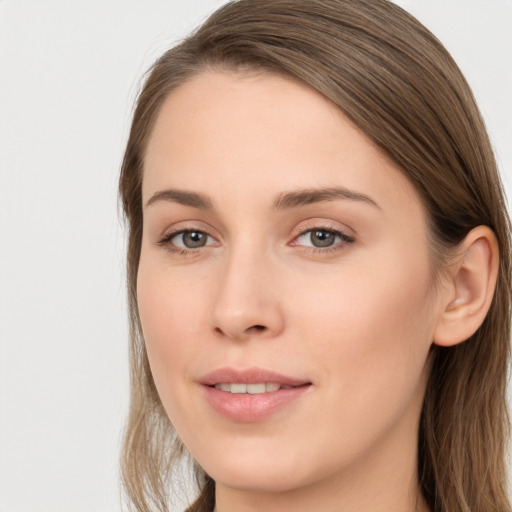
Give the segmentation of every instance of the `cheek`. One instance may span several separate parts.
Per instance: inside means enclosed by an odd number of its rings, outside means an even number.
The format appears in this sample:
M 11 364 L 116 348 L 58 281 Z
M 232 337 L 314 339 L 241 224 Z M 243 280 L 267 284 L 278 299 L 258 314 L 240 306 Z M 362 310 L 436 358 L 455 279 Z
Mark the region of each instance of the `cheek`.
M 382 346 L 384 340 L 407 347 L 406 338 L 410 339 L 415 332 L 420 332 L 426 327 L 431 293 L 428 262 L 416 262 L 396 256 L 386 264 L 366 264 L 362 261 L 356 265 L 351 262 L 327 273 L 306 275 L 294 279 L 294 293 L 290 296 L 294 306 L 288 308 L 289 314 L 297 313 L 295 322 L 302 323 L 307 330 L 325 333 L 317 340 L 322 344 L 333 338 L 352 340 L 359 348 L 363 340 L 374 345 L 376 349 Z
M 332 400 L 343 404 L 344 412 L 353 406 L 354 410 L 379 410 L 392 404 L 406 403 L 420 382 L 430 348 L 434 325 L 430 302 L 430 278 L 428 262 L 417 262 L 398 256 L 392 259 L 394 265 L 364 265 L 359 268 L 351 267 L 333 273 L 328 286 L 315 287 L 309 282 L 303 282 L 304 290 L 297 290 L 293 310 L 297 312 L 291 324 L 297 325 L 297 335 L 304 342 L 297 347 L 303 357 L 317 362 L 320 373 Z
M 200 354 L 201 346 L 198 340 L 204 339 L 205 298 L 204 288 L 198 287 L 197 283 L 183 282 L 171 271 L 140 261 L 137 284 L 138 306 L 148 356 L 154 380 L 163 402 L 174 401 L 170 389 L 178 389 L 190 380 L 188 376 L 189 364 Z

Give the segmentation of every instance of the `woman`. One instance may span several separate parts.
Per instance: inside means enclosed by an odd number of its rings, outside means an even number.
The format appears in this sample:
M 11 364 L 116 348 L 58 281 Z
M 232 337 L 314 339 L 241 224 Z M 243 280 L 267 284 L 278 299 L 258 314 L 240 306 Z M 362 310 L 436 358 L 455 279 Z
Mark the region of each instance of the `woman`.
M 122 168 L 120 191 L 129 226 L 128 275 L 132 329 L 132 401 L 123 454 L 124 483 L 134 510 L 168 510 L 171 473 L 185 448 L 195 461 L 200 492 L 190 511 L 292 510 L 471 511 L 509 511 L 504 458 L 508 429 L 505 394 L 509 352 L 510 316 L 510 233 L 499 176 L 483 122 L 464 78 L 442 45 L 410 15 L 386 0 L 238 0 L 218 10 L 200 29 L 156 61 L 140 94 Z

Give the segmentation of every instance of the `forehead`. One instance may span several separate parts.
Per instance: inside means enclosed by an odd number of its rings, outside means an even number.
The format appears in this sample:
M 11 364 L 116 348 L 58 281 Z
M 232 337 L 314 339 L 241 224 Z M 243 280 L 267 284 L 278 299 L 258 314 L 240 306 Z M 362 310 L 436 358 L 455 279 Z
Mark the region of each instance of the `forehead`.
M 341 185 L 384 196 L 387 201 L 399 200 L 404 193 L 416 201 L 420 201 L 407 178 L 365 135 L 350 122 L 334 104 L 309 87 L 279 76 L 267 74 L 240 74 L 232 72 L 203 72 L 178 88 L 165 101 L 158 116 L 146 150 L 143 186 L 144 198 L 164 187 L 191 189 L 206 193 L 218 191 L 219 196 L 229 194 L 235 188 L 238 194 L 242 189 L 267 195 L 292 188 L 320 187 Z

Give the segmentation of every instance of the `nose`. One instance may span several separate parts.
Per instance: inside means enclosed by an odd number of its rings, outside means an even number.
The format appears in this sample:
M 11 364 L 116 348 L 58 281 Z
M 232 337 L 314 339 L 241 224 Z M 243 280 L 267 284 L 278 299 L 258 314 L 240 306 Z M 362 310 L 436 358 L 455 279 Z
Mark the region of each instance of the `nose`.
M 278 336 L 284 328 L 284 318 L 280 300 L 279 287 L 276 282 L 276 271 L 269 258 L 250 250 L 239 250 L 230 254 L 222 264 L 222 268 L 217 277 L 218 288 L 214 300 L 212 316 L 212 324 L 215 332 L 223 337 L 234 340 L 242 340 L 254 337 L 267 339 Z

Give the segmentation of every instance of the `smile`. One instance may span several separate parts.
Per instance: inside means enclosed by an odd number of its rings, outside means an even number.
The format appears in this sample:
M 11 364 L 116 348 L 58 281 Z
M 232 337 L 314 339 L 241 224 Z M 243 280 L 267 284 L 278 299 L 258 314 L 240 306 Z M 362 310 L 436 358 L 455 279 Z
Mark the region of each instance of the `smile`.
M 258 394 L 274 392 L 280 389 L 290 389 L 294 386 L 284 385 L 276 383 L 255 383 L 251 384 L 239 383 L 218 383 L 220 384 L 215 384 L 215 388 L 223 391 L 235 394 Z
M 288 408 L 313 389 L 312 382 L 307 379 L 295 378 L 261 368 L 240 369 L 228 368 L 221 368 L 210 373 L 200 380 L 206 401 L 213 410 L 228 420 L 243 423 L 251 423 L 266 420 L 284 408 Z

